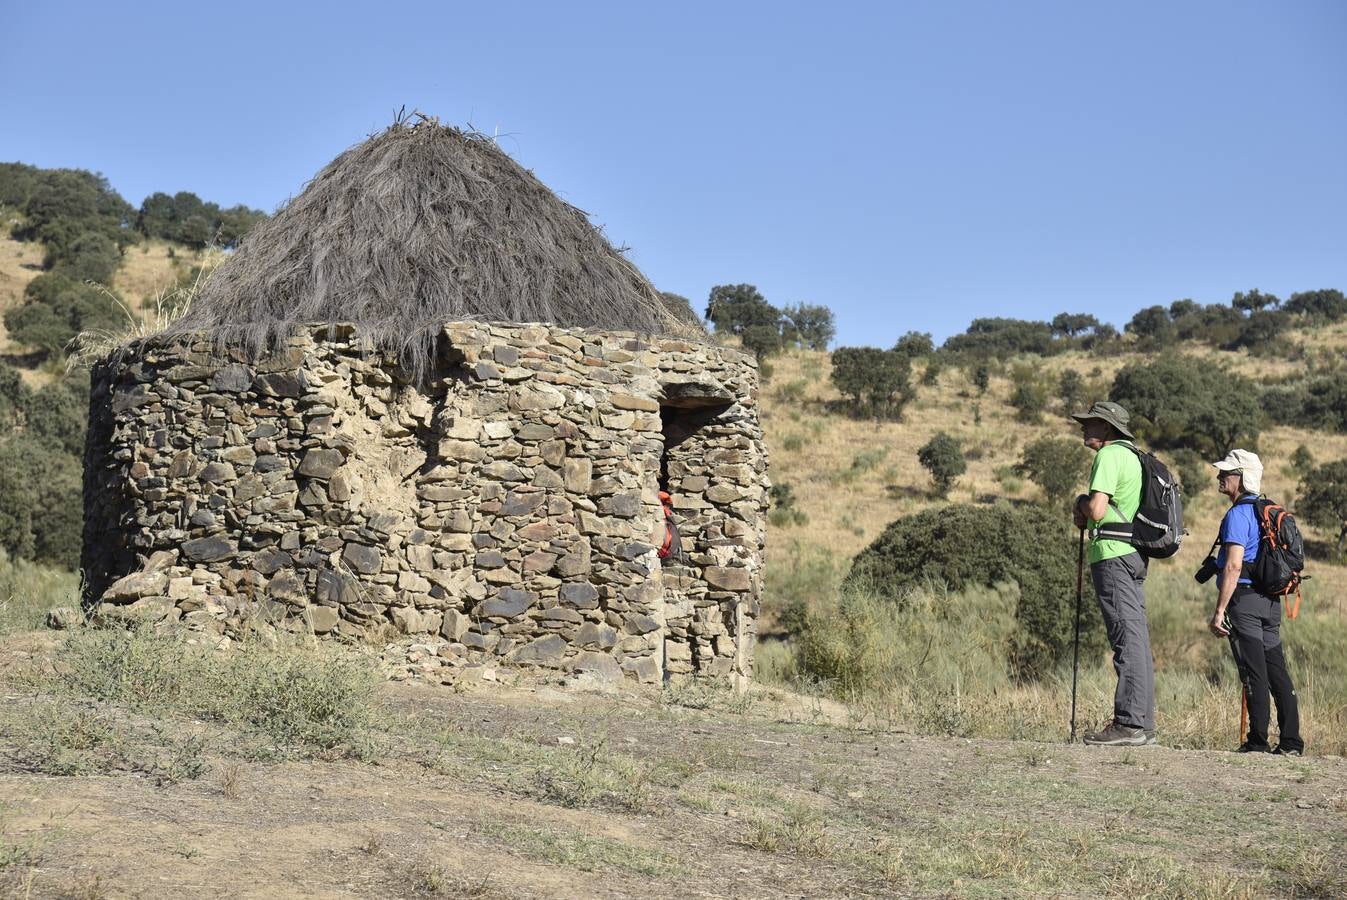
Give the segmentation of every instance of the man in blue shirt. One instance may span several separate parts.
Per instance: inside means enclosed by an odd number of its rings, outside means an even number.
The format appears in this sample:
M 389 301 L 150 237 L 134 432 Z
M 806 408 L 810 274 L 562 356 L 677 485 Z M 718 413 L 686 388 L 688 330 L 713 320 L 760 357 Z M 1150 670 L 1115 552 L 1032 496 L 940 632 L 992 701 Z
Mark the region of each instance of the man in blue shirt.
M 1254 589 L 1248 570 L 1257 557 L 1261 534 L 1254 502 L 1259 496 L 1263 466 L 1257 454 L 1238 448 L 1221 461 L 1212 464 L 1217 470 L 1218 490 L 1230 499 L 1232 505 L 1221 521 L 1216 561 L 1218 578 L 1218 601 L 1208 628 L 1216 635 L 1229 637 L 1247 701 L 1249 716 L 1248 730 L 1238 752 L 1269 752 L 1300 756 L 1304 745 L 1299 732 L 1298 705 L 1280 641 L 1281 602 L 1278 598 L 1265 596 Z M 1280 742 L 1274 749 L 1269 745 L 1268 732 L 1270 713 L 1269 692 L 1277 708 Z

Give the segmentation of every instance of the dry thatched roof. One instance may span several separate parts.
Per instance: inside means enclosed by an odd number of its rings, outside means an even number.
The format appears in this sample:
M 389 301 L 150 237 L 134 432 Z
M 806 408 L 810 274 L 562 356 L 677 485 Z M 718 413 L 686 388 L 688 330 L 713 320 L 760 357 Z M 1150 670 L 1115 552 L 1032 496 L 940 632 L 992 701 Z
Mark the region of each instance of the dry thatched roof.
M 413 369 L 424 373 L 433 336 L 444 322 L 459 320 L 550 322 L 564 326 L 684 335 L 694 326 L 673 319 L 646 278 L 614 248 L 580 210 L 564 202 L 487 137 L 424 121 L 398 124 L 339 155 L 275 216 L 249 233 L 236 253 L 211 276 L 174 332 L 203 332 L 258 352 L 305 323 L 354 322 L 376 345 L 401 351 Z

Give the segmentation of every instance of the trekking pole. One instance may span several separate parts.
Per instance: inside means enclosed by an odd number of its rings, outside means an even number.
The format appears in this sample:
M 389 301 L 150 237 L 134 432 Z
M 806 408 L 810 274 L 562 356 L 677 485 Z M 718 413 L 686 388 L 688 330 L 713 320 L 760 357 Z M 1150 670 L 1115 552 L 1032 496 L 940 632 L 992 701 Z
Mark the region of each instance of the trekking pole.
M 1077 577 L 1073 653 L 1073 670 L 1071 712 L 1070 735 L 1069 742 L 1074 743 L 1077 732 L 1077 693 L 1081 604 L 1082 604 L 1085 533 L 1083 528 L 1079 531 Z

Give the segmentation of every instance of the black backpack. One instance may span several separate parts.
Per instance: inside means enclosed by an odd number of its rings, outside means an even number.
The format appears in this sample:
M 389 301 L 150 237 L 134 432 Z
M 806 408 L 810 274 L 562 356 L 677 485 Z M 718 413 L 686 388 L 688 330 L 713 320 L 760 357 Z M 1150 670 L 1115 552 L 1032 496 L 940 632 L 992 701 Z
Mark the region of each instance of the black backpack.
M 1298 612 L 1305 559 L 1303 539 L 1293 515 L 1283 507 L 1265 497 L 1242 499 L 1236 503 L 1253 505 L 1260 532 L 1260 540 L 1255 560 L 1244 563 L 1241 576 L 1251 578 L 1253 588 L 1265 596 L 1273 598 L 1286 598 L 1289 618 L 1295 618 Z M 1295 594 L 1297 598 L 1293 607 L 1290 602 L 1290 594 Z
M 1142 484 L 1140 504 L 1132 522 L 1101 524 L 1095 533 L 1097 537 L 1130 543 L 1143 556 L 1150 558 L 1168 558 L 1177 553 L 1184 535 L 1182 494 L 1181 488 L 1168 469 L 1153 453 L 1143 451 L 1129 443 L 1119 441 L 1138 457 L 1142 471 Z M 1116 505 L 1110 500 L 1110 505 L 1122 516 Z

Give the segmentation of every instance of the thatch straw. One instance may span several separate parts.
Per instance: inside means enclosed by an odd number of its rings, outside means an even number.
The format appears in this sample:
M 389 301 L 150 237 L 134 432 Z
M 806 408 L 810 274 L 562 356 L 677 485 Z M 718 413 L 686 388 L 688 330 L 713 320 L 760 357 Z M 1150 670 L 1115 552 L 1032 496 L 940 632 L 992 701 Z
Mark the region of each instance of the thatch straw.
M 691 327 L 668 314 L 657 291 L 578 209 L 561 200 L 488 138 L 423 120 L 412 126 L 401 122 L 341 154 L 271 219 L 259 225 L 203 286 L 189 313 L 171 327 L 170 333 L 203 332 L 221 342 L 262 353 L 306 323 L 352 322 L 377 347 L 398 351 L 417 376 L 426 373 L 434 338 L 445 321 L 468 320 L 553 323 L 568 327 L 689 335 Z

